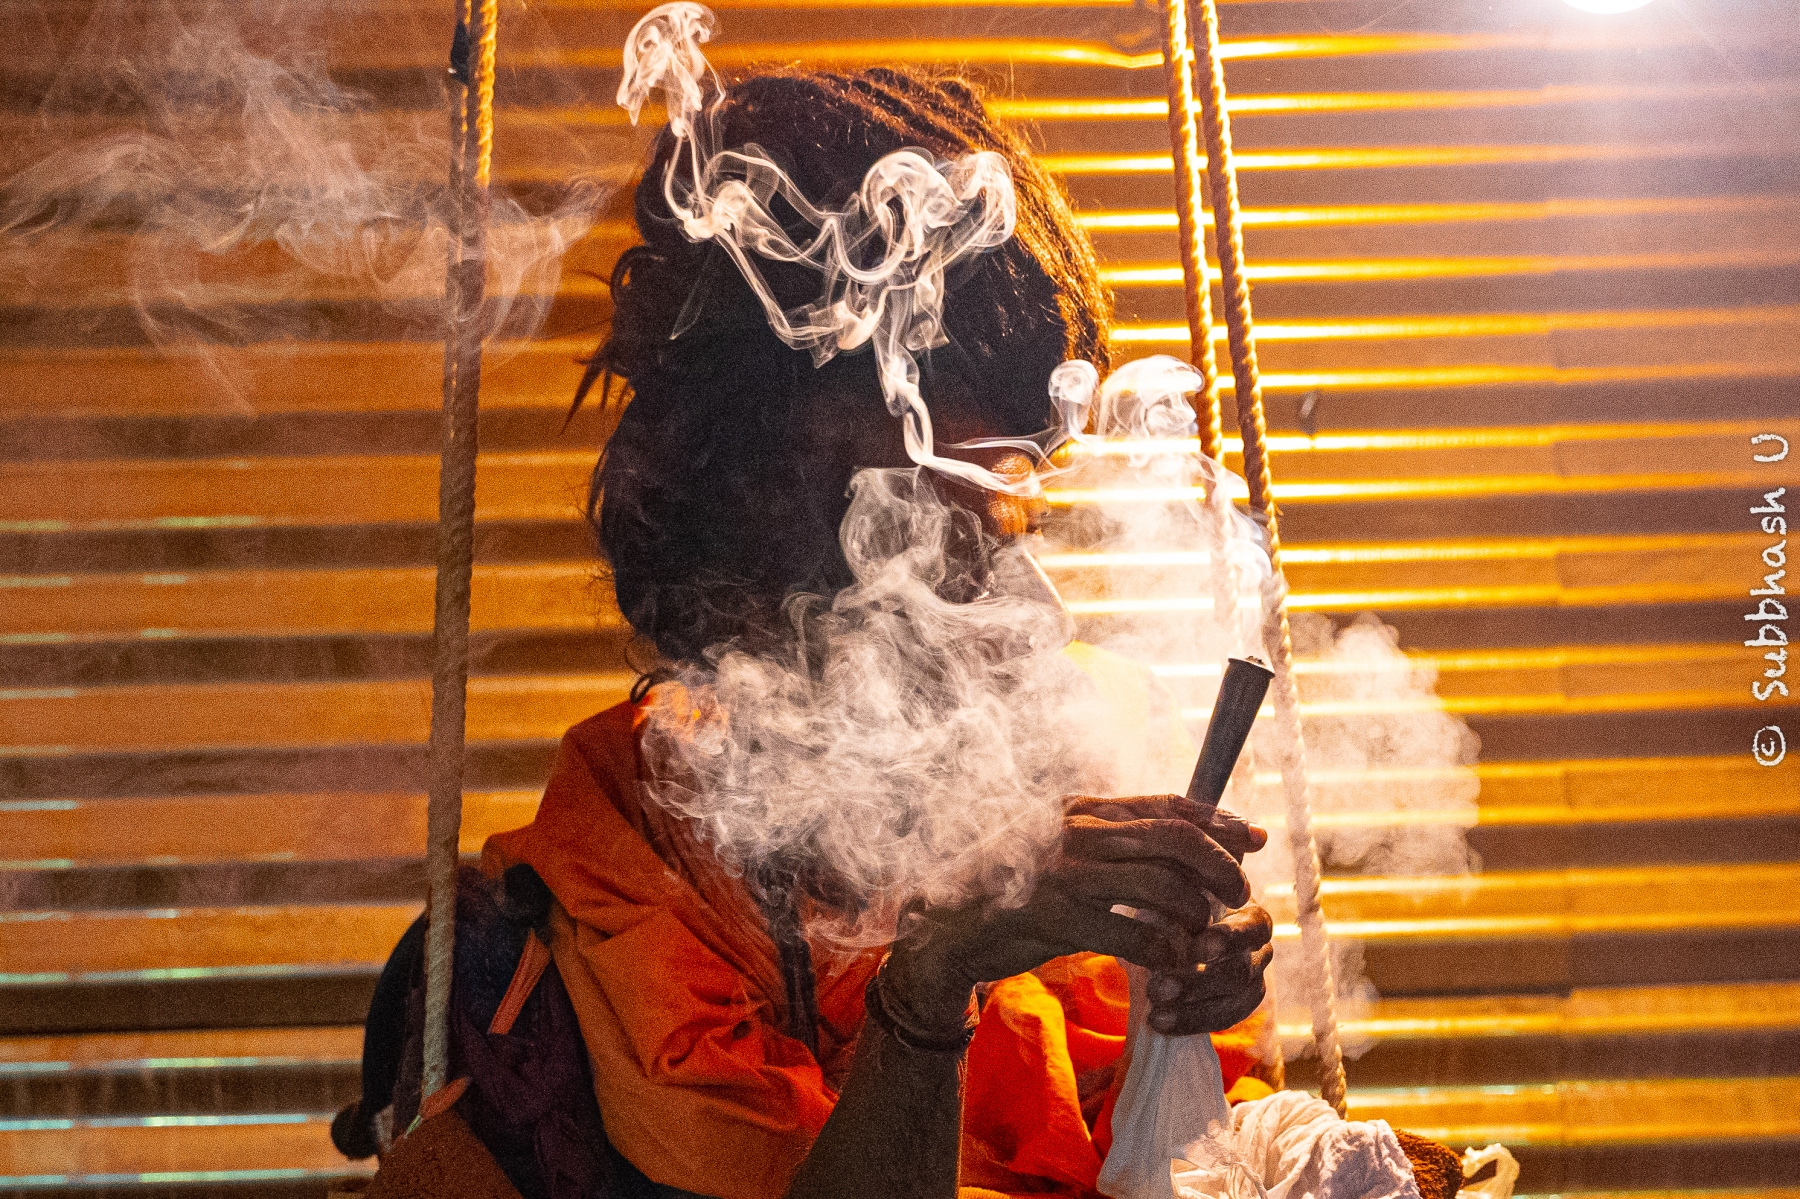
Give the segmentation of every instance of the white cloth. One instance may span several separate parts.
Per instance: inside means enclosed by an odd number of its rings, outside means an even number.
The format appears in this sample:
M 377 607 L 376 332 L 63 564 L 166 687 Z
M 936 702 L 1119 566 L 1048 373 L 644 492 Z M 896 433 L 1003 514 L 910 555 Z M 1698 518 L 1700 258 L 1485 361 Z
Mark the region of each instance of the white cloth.
M 1302 1092 L 1285 1091 L 1231 1108 L 1225 1101 L 1220 1063 L 1209 1036 L 1167 1036 L 1147 1027 L 1147 971 L 1127 964 L 1131 993 L 1126 1053 L 1130 1059 L 1112 1116 L 1113 1141 L 1097 1180 L 1098 1189 L 1112 1199 L 1421 1199 L 1410 1163 L 1386 1121 L 1343 1121 L 1329 1105 Z
M 1138 966 L 1126 965 L 1131 988 L 1126 1052 L 1130 1060 L 1112 1115 L 1113 1140 L 1097 1180 L 1098 1190 L 1114 1199 L 1175 1199 L 1170 1162 L 1182 1156 L 1184 1148 L 1230 1120 L 1230 1110 L 1224 1096 L 1221 1064 L 1208 1035 L 1168 1036 L 1146 1026 L 1148 973 Z
M 1282 1091 L 1261 1100 L 1242 1103 L 1231 1110 L 1229 1130 L 1189 1146 L 1172 1170 L 1172 1189 L 1179 1199 L 1239 1199 L 1260 1194 L 1268 1199 L 1421 1199 L 1412 1168 L 1390 1126 L 1384 1121 L 1344 1121 L 1329 1105 L 1300 1091 Z

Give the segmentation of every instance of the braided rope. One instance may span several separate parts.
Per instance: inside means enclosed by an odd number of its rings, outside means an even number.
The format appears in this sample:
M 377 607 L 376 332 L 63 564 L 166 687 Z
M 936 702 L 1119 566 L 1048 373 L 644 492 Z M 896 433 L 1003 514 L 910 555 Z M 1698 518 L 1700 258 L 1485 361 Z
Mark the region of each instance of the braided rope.
M 486 190 L 490 182 L 493 139 L 493 115 L 497 46 L 498 0 L 482 0 L 479 18 L 478 57 L 474 72 L 477 111 L 474 123 L 477 136 L 477 155 L 474 176 L 476 188 Z
M 1193 52 L 1188 35 L 1187 0 L 1164 0 L 1162 35 L 1170 133 L 1176 189 L 1176 207 L 1190 341 L 1190 359 L 1204 381 L 1197 397 L 1205 409 L 1198 414 L 1201 452 L 1216 460 L 1223 458 L 1222 416 L 1211 331 L 1210 292 L 1204 241 L 1198 133 L 1194 117 Z
M 1264 406 L 1257 365 L 1249 288 L 1245 275 L 1241 217 L 1232 150 L 1215 0 L 1199 0 L 1190 14 L 1190 38 L 1197 52 L 1196 75 L 1203 69 L 1207 77 L 1198 88 L 1207 154 L 1206 173 L 1213 209 L 1239 421 L 1243 444 L 1243 467 L 1253 509 L 1265 518 L 1269 553 L 1278 597 L 1265 624 L 1264 637 L 1274 662 L 1273 705 L 1291 851 L 1295 864 L 1295 893 L 1304 969 L 1311 978 L 1311 1013 L 1314 1037 L 1321 1059 L 1321 1095 L 1343 1117 L 1347 1089 L 1335 1011 L 1335 983 L 1320 896 L 1321 865 L 1311 821 L 1298 693 L 1293 671 L 1293 650 L 1281 556 L 1278 514 L 1273 503 Z
M 461 20 L 479 48 L 472 63 L 452 65 L 474 75 L 451 89 L 450 232 L 447 268 L 443 435 L 440 470 L 438 555 L 436 573 L 427 852 L 428 902 L 422 1095 L 430 1096 L 449 1082 L 449 1016 L 454 952 L 456 873 L 459 857 L 466 728 L 467 678 L 486 252 L 487 191 L 492 142 L 492 111 L 497 13 L 496 0 L 484 0 L 478 13 L 465 1 Z

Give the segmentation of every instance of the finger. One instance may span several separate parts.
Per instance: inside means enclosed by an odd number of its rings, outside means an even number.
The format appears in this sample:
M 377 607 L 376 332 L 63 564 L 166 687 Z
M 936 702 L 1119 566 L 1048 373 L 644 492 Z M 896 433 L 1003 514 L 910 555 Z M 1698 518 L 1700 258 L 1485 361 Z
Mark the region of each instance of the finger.
M 1174 975 L 1160 975 L 1154 981 L 1163 981 L 1165 995 L 1171 982 L 1183 992 L 1180 998 L 1171 1002 L 1157 1002 L 1153 997 L 1150 1018 L 1151 1026 L 1159 1031 L 1177 1034 L 1219 1030 L 1231 1027 L 1249 1016 L 1261 1002 L 1266 989 L 1264 975 L 1272 957 L 1272 947 L 1265 946 L 1251 954 L 1233 958 L 1192 975 L 1193 985 L 1184 987 Z
M 1250 896 L 1248 880 L 1234 857 L 1205 833 L 1187 821 L 1143 819 L 1115 823 L 1079 815 L 1065 822 L 1062 851 L 1065 858 L 1082 858 L 1095 861 L 1120 861 L 1136 859 L 1160 859 L 1174 863 L 1192 872 L 1192 881 L 1234 909 L 1247 902 Z
M 1060 862 L 1051 875 L 1067 894 L 1105 911 L 1120 903 L 1153 912 L 1190 933 L 1203 932 L 1211 922 L 1212 908 L 1208 893 L 1196 883 L 1193 871 L 1162 860 L 1097 862 L 1078 860 Z M 1184 952 L 1191 954 L 1192 948 L 1183 943 Z
M 1148 997 L 1154 1005 L 1170 1006 L 1194 1002 L 1230 992 L 1265 971 L 1273 955 L 1272 945 L 1264 944 L 1258 947 L 1242 950 L 1198 966 L 1152 972 L 1148 985 Z
M 1183 820 L 1205 831 L 1240 862 L 1247 853 L 1258 851 L 1267 844 L 1268 834 L 1265 829 L 1226 809 L 1196 803 L 1181 795 L 1160 795 L 1111 798 L 1076 796 L 1065 798 L 1065 814 L 1070 817 L 1081 816 L 1112 822 L 1121 822 L 1142 819 Z
M 1112 912 L 1091 902 L 1047 887 L 1040 890 L 1040 899 L 1023 911 L 1033 911 L 1040 937 L 1061 944 L 1062 953 L 1089 952 L 1116 957 L 1154 971 L 1175 969 L 1184 952 L 1175 937 L 1185 941 L 1185 935 Z
M 1203 821 L 1204 809 L 1181 796 L 1163 795 L 1116 797 L 1071 796 L 1065 799 L 1065 816 L 1083 815 L 1105 820 L 1164 819 L 1186 819 L 1198 824 Z
M 1261 905 L 1251 903 L 1226 915 L 1195 938 L 1193 945 L 1196 961 L 1203 963 L 1212 962 L 1231 955 L 1250 951 L 1271 942 L 1273 931 L 1272 917 Z
M 1181 1006 L 1214 999 L 1234 993 L 1262 976 L 1272 959 L 1272 947 L 1264 946 L 1259 949 L 1233 955 L 1201 967 L 1152 973 L 1150 996 L 1153 1006 Z
M 1262 1002 L 1265 989 L 1260 979 L 1254 984 L 1239 992 L 1189 1005 L 1155 1009 L 1150 1014 L 1149 1023 L 1156 1031 L 1171 1035 L 1188 1035 L 1223 1031 L 1243 1022 L 1251 1016 Z
M 1269 834 L 1263 827 L 1223 808 L 1209 808 L 1207 812 L 1207 819 L 1203 827 L 1207 833 L 1240 863 L 1247 854 L 1261 850 L 1267 843 Z

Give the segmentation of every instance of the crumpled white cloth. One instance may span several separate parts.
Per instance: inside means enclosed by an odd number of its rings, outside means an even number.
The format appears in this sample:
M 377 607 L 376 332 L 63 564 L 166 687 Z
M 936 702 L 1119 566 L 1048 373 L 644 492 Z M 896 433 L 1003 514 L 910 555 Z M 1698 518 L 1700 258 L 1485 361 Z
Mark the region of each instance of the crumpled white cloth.
M 1327 1104 L 1300 1091 L 1281 1091 L 1260 1100 L 1241 1103 L 1231 1110 L 1229 1126 L 1187 1147 L 1172 1169 L 1172 1191 L 1180 1199 L 1243 1199 L 1260 1195 L 1270 1199 L 1421 1199 L 1412 1168 L 1390 1126 L 1384 1120 L 1345 1121 Z
M 1230 1108 L 1225 1101 L 1219 1059 L 1207 1035 L 1170 1037 L 1145 1026 L 1147 972 L 1128 964 L 1131 993 L 1127 1046 L 1130 1061 L 1112 1116 L 1113 1141 L 1097 1180 L 1098 1189 L 1112 1199 L 1421 1199 L 1411 1165 L 1386 1121 L 1343 1121 L 1329 1105 L 1300 1091 L 1284 1091 Z

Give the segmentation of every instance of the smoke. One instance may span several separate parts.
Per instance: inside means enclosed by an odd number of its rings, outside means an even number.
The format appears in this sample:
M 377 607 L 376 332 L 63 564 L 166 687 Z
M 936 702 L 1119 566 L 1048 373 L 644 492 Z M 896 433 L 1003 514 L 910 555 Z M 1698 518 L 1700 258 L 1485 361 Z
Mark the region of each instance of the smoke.
M 1465 873 L 1477 866 L 1463 832 L 1476 821 L 1478 781 L 1472 769 L 1479 741 L 1460 719 L 1446 712 L 1435 698 L 1435 669 L 1400 652 L 1396 631 L 1365 612 L 1340 629 L 1316 614 L 1297 614 L 1292 621 L 1296 651 L 1307 660 L 1299 679 L 1302 701 L 1315 709 L 1305 728 L 1308 756 L 1315 777 L 1311 792 L 1323 862 L 1328 868 L 1364 875 L 1408 876 Z
M 618 101 L 635 121 L 651 91 L 662 90 L 677 148 L 668 161 L 663 181 L 664 198 L 690 240 L 712 240 L 729 254 L 763 305 L 771 328 L 788 346 L 809 351 L 816 366 L 844 351 L 871 346 L 888 411 L 902 420 L 906 451 L 913 462 L 988 489 L 1030 495 L 1037 485 L 1032 474 L 1004 477 L 973 463 L 937 455 L 930 413 L 921 395 L 916 354 L 947 343 L 941 322 L 947 272 L 957 261 L 1008 241 L 1016 223 L 1015 193 L 1005 159 L 990 151 L 941 162 L 918 148 L 886 154 L 869 169 L 857 194 L 839 211 L 819 209 L 757 145 L 721 147 L 715 102 L 721 89 L 700 49 L 715 29 L 712 12 L 684 0 L 657 7 L 639 22 L 626 44 Z M 808 267 L 820 275 L 819 299 L 784 309 L 764 276 L 758 259 Z M 770 211 L 777 197 L 795 214 L 807 233 L 796 237 Z M 973 445 L 1027 445 L 1002 439 Z
M 770 861 L 808 864 L 816 888 L 851 899 L 836 934 L 857 943 L 891 940 L 901 906 L 915 898 L 943 905 L 983 894 L 1013 904 L 1028 896 L 1036 867 L 1060 834 L 1062 794 L 1106 793 L 1117 774 L 1120 746 L 1083 734 L 1117 724 L 1102 696 L 1063 653 L 1069 634 L 1066 616 L 1033 585 L 1035 570 L 1022 548 L 985 541 L 973 516 L 946 503 L 930 477 L 915 469 L 860 472 L 841 537 L 856 583 L 832 599 L 800 596 L 788 605 L 791 653 L 782 658 L 726 649 L 709 666 L 686 668 L 677 687 L 658 687 L 643 746 L 655 801 L 695 819 L 722 861 L 744 870 Z
M 1262 529 L 1232 505 L 1244 484 L 1195 450 L 1193 416 L 1181 394 L 1198 386 L 1197 372 L 1164 358 L 1130 363 L 1108 379 L 1095 406 L 1095 435 L 1077 440 L 1075 465 L 1055 481 L 1051 495 L 1084 504 L 1045 532 L 1063 543 L 1043 558 L 1093 643 L 1150 666 L 1199 740 L 1228 656 L 1253 653 L 1268 659 L 1262 629 L 1274 595 Z M 1292 620 L 1315 832 L 1326 871 L 1367 877 L 1460 874 L 1477 867 L 1464 835 L 1476 816 L 1475 736 L 1435 698 L 1435 671 L 1400 652 L 1396 632 L 1367 613 L 1340 629 L 1323 616 L 1297 612 Z M 1281 921 L 1293 920 L 1293 861 L 1284 835 L 1285 808 L 1271 726 L 1259 722 L 1246 759 L 1227 794 L 1226 806 L 1278 833 L 1244 864 L 1256 897 Z M 1278 940 L 1271 982 L 1283 1022 L 1305 1023 L 1312 980 L 1302 968 L 1297 941 Z M 1375 998 L 1360 942 L 1339 937 L 1332 941 L 1340 1017 L 1352 1018 Z M 1192 757 L 1171 764 L 1162 788 L 1184 791 Z M 1345 1045 L 1352 1056 L 1367 1046 Z
M 949 905 L 982 895 L 1003 904 L 1022 902 L 1059 834 L 1063 796 L 1181 792 L 1194 763 L 1192 741 L 1179 732 L 1175 707 L 1144 665 L 1157 653 L 1218 662 L 1253 625 L 1267 567 L 1254 524 L 1232 512 L 1218 467 L 1152 432 L 1193 433 L 1193 414 L 1184 397 L 1199 380 L 1191 367 L 1158 357 L 1116 371 L 1095 394 L 1093 368 L 1059 370 L 1056 387 L 1072 418 L 1096 410 L 1100 433 L 1077 444 L 1096 451 L 1053 479 L 1058 486 L 1152 485 L 1181 494 L 1171 501 L 1145 503 L 1128 487 L 1088 511 L 1105 514 L 1085 550 L 992 541 L 971 513 L 948 504 L 931 475 L 919 469 L 860 472 L 840 537 L 856 583 L 834 597 L 799 596 L 789 602 L 785 655 L 755 654 L 728 645 L 655 692 L 644 744 L 654 801 L 694 819 L 723 862 L 751 876 L 804 863 L 816 895 L 837 900 L 824 930 L 854 944 L 891 940 L 901 908 L 913 900 Z M 1083 554 L 1131 556 L 1173 543 L 1201 547 L 1246 581 L 1235 593 L 1251 606 L 1246 622 L 1233 602 L 1223 623 L 1184 612 L 1153 647 L 1139 626 L 1116 642 L 1137 661 L 1071 652 L 1069 611 L 1044 582 L 1032 549 L 1052 565 Z M 1142 452 L 1122 457 L 1107 455 L 1108 432 L 1133 436 Z
M 1261 527 L 1234 508 L 1243 483 L 1195 450 L 1197 371 L 1168 357 L 1133 361 L 1102 382 L 1090 363 L 1063 363 L 1048 385 L 1062 428 L 1036 438 L 988 442 L 1046 455 L 1062 443 L 1061 466 L 1008 477 L 936 453 L 913 354 L 940 343 L 946 267 L 1011 236 L 1014 196 L 1003 159 L 984 153 L 945 163 L 910 149 L 880 159 L 843 210 L 819 210 L 757 146 L 720 146 L 714 78 L 699 48 L 713 35 L 712 14 L 693 3 L 658 7 L 632 31 L 618 101 L 635 117 L 652 90 L 662 90 L 676 142 L 662 181 L 665 199 L 689 238 L 724 246 L 759 297 L 777 335 L 821 364 L 839 352 L 870 344 L 889 410 L 903 422 L 909 456 L 922 468 L 1001 492 L 1044 495 L 1063 510 L 1036 546 L 994 544 L 923 470 L 859 473 L 840 538 L 856 583 L 835 597 L 797 596 L 788 602 L 786 650 L 769 655 L 723 645 L 654 692 L 644 743 L 654 801 L 691 818 L 725 863 L 759 879 L 772 867 L 825 899 L 825 931 L 854 944 L 887 941 L 907 903 L 951 904 L 977 896 L 1020 903 L 1057 836 L 1063 795 L 1183 792 L 1225 657 L 1268 653 L 1262 634 L 1276 591 Z M 1327 864 L 1365 871 L 1460 872 L 1470 865 L 1461 827 L 1473 817 L 1472 737 L 1431 698 L 1431 678 L 1401 655 L 1390 630 L 1362 621 L 1339 636 L 1326 624 L 1301 622 L 1303 696 L 1321 718 L 1310 721 Z M 1248 865 L 1259 895 L 1276 911 L 1291 910 L 1292 867 L 1276 839 Z M 762 275 L 761 260 L 807 265 L 820 277 L 816 300 L 783 308 Z M 1245 815 L 1275 824 L 1276 789 L 1255 786 L 1255 770 L 1240 772 L 1230 800 Z M 1356 945 L 1339 948 L 1345 994 L 1365 993 Z M 1280 989 L 1297 1002 L 1308 984 L 1278 952 Z M 777 198 L 800 219 L 801 237 L 770 215 Z M 1069 647 L 1072 613 L 1098 648 Z M 1279 760 L 1268 745 L 1255 746 L 1258 764 Z M 1037 566 L 1060 579 L 1067 607 Z
M 83 332 L 99 342 L 227 343 L 341 336 L 386 339 L 440 336 L 450 208 L 444 71 L 451 32 L 447 15 L 429 25 L 366 3 L 149 5 L 101 0 L 70 43 L 40 56 L 42 96 L 35 130 L 8 150 L 0 192 L 0 282 L 16 303 L 30 305 L 52 280 L 64 336 Z M 627 135 L 615 129 L 557 145 L 558 158 L 587 166 L 526 196 L 497 186 L 492 199 L 488 270 L 491 334 L 526 338 L 540 326 L 556 293 L 562 255 L 586 230 Z M 545 72 L 501 78 L 502 104 L 538 104 L 559 99 Z M 503 61 L 542 40 L 541 28 L 524 11 L 509 7 L 502 15 Z M 361 75 L 382 88 L 383 100 L 346 82 Z M 360 63 L 379 44 L 387 61 Z

